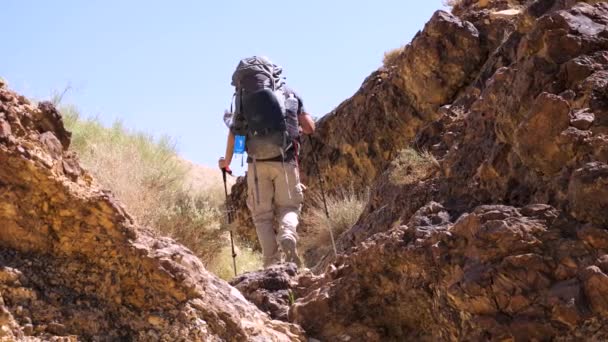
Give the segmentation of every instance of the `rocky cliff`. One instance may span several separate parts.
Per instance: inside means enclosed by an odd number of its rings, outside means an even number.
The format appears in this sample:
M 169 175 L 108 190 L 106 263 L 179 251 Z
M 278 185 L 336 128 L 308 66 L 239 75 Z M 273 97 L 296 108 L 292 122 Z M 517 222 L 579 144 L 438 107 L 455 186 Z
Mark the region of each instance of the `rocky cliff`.
M 311 145 L 310 139 L 304 139 L 302 149 L 302 178 L 311 193 L 318 192 L 317 174 L 313 154 L 317 158 L 320 171 L 330 193 L 349 187 L 356 188 L 371 187 L 403 149 L 411 145 L 421 130 L 437 130 L 431 133 L 437 139 L 442 135 L 437 126 L 444 121 L 438 120 L 447 115 L 444 106 L 453 102 L 458 98 L 473 98 L 479 94 L 469 93 L 465 97 L 462 93 L 476 81 L 491 52 L 495 51 L 515 28 L 515 14 L 499 15 L 494 13 L 520 6 L 524 1 L 507 2 L 491 1 L 482 8 L 475 2 L 467 7 L 463 3 L 454 10 L 460 13 L 460 17 L 439 10 L 415 37 L 411 43 L 405 46 L 391 65 L 387 65 L 368 76 L 355 94 L 319 120 Z M 232 201 L 237 209 L 237 229 L 241 235 L 255 242 L 256 238 L 245 202 L 246 184 L 242 178 L 233 189 Z M 451 131 L 450 137 L 456 133 Z
M 603 340 L 607 338 L 608 250 L 608 3 L 597 1 L 550 0 L 524 1 L 470 1 L 460 1 L 451 14 L 440 10 L 391 63 L 368 77 L 356 94 L 320 121 L 314 148 L 305 145 L 303 171 L 309 177 L 313 172 L 310 155 L 317 154 L 330 191 L 350 184 L 372 187 L 372 195 L 358 223 L 339 238 L 340 258 L 326 257 L 316 270 L 319 275 L 307 274 L 291 277 L 288 271 L 258 274 L 234 283 L 254 302 L 286 303 L 285 292 L 298 299 L 290 306 L 288 319 L 301 325 L 309 335 L 325 340 L 386 341 L 419 340 Z M 437 161 L 438 170 L 407 182 L 395 182 L 395 173 L 408 173 L 408 167 L 395 167 L 394 160 L 406 146 L 431 153 Z M 262 278 L 283 279 L 281 290 L 273 291 Z M 269 313 L 281 313 L 274 307 Z
M 608 28 L 608 3 L 597 1 L 551 0 L 462 0 L 451 13 L 439 10 L 420 33 L 384 67 L 368 76 L 357 93 L 319 121 L 314 145 L 304 144 L 303 175 L 311 192 L 316 192 L 311 154 L 317 155 L 330 192 L 346 186 L 371 187 L 371 197 L 360 220 L 338 239 L 339 258 L 327 256 L 313 272 L 296 272 L 290 264 L 236 278 L 232 288 L 207 273 L 186 249 L 136 226 L 111 195 L 98 189 L 68 150 L 69 136 L 55 110 L 46 103 L 36 107 L 2 87 L 0 91 L 0 296 L 0 337 L 20 339 L 29 334 L 42 339 L 69 335 L 102 340 L 302 340 L 304 335 L 327 341 L 446 341 L 608 340 Z M 424 172 L 412 173 L 413 164 L 401 152 L 407 147 L 430 153 L 436 162 Z M 247 222 L 242 181 L 235 186 L 232 197 L 240 202 L 239 223 Z M 254 232 L 242 224 L 241 231 Z M 259 308 L 244 301 L 242 294 Z
M 374 192 L 363 219 L 342 241 L 344 246 L 352 246 L 379 230 L 378 220 L 407 222 L 414 212 L 432 199 L 448 207 L 454 217 L 483 204 L 505 204 L 523 206 L 532 203 L 550 204 L 582 222 L 605 223 L 607 213 L 601 171 L 606 162 L 606 124 L 602 116 L 606 105 L 605 98 L 606 38 L 602 37 L 606 29 L 606 8 L 603 2 L 594 6 L 581 2 L 536 1 L 512 11 L 513 32 L 505 36 L 502 44 L 495 48 L 475 74 L 475 79 L 461 89 L 458 97 L 438 109 L 438 119 L 420 128 L 411 142 L 416 148 L 429 150 L 440 160 L 441 171 L 438 176 L 424 182 L 402 186 L 389 181 L 390 170 L 376 178 Z M 451 41 L 448 30 L 443 37 Z M 381 206 L 387 215 L 377 212 Z
M 115 341 L 119 340 L 162 341 L 282 341 L 303 339 L 301 329 L 294 325 L 272 320 L 243 298 L 239 292 L 206 271 L 199 260 L 189 251 L 171 240 L 154 236 L 150 230 L 137 226 L 110 193 L 100 190 L 88 174 L 80 168 L 77 157 L 69 152 L 70 134 L 63 127 L 61 117 L 51 104 L 45 102 L 35 106 L 0 84 L 0 340 L 59 340 L 63 337 L 73 340 Z

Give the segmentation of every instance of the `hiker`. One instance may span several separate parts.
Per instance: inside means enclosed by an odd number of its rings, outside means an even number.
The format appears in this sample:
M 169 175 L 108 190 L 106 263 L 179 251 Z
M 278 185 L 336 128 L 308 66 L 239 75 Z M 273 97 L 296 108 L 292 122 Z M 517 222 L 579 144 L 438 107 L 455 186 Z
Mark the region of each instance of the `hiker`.
M 298 158 L 301 133 L 312 134 L 315 129 L 314 121 L 304 108 L 301 97 L 286 85 L 281 75 L 282 69 L 267 58 L 254 56 L 240 61 L 232 77 L 232 84 L 235 88 L 235 108 L 228 136 L 225 157 L 220 159 L 219 164 L 220 169 L 228 169 L 233 157 L 235 139 L 245 139 L 245 147 L 248 155 L 247 184 L 248 188 L 247 205 L 251 213 L 263 254 L 263 262 L 265 268 L 281 261 L 280 250 L 285 254 L 285 261 L 294 263 L 300 268 L 301 261 L 296 250 L 298 218 L 302 205 L 304 185 L 300 183 Z

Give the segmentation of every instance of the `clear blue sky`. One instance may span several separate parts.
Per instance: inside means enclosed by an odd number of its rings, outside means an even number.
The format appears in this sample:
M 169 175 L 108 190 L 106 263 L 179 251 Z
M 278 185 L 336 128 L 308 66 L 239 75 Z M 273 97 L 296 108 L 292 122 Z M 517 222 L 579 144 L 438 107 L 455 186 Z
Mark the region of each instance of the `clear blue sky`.
M 0 76 L 6 79 L 12 88 L 30 97 L 44 99 L 69 84 L 73 88 L 64 101 L 78 106 L 85 116 L 97 116 L 107 125 L 119 118 L 129 127 L 158 135 L 166 134 L 176 139 L 180 154 L 197 163 L 212 166 L 224 151 L 226 130 L 222 120 L 223 110 L 229 107 L 233 90 L 230 85 L 231 74 L 239 59 L 256 54 L 265 55 L 284 67 L 288 83 L 299 92 L 312 115 L 323 116 L 357 90 L 366 76 L 380 66 L 385 51 L 408 43 L 416 32 L 420 30 L 435 10 L 443 8 L 441 0 L 411 1 L 397 0 L 357 1 L 335 0 L 288 1 L 114 0 L 99 1 L 87 0 L 3 0 L 0 22 L 5 29 L 0 67 Z

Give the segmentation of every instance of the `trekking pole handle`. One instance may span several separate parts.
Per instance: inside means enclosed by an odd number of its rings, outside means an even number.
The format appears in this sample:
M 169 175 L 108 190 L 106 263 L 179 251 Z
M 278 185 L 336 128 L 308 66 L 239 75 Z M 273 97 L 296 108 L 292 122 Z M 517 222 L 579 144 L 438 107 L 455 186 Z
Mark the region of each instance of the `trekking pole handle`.
M 227 173 L 231 175 L 233 173 L 229 166 L 229 165 L 224 166 L 226 167 L 220 168 L 223 174 L 223 180 L 226 181 L 226 175 Z M 222 157 L 219 159 L 223 161 L 226 159 L 223 157 Z

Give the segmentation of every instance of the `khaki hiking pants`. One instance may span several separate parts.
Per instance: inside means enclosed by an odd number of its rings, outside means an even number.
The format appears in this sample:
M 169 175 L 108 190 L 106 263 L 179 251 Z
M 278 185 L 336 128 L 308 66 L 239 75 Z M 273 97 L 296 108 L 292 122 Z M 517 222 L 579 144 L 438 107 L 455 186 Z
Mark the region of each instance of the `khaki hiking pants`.
M 248 190 L 247 205 L 252 215 L 258 238 L 262 248 L 264 265 L 265 268 L 280 261 L 279 247 L 284 240 L 291 240 L 295 246 L 297 242 L 297 235 L 296 230 L 299 223 L 298 219 L 303 201 L 303 187 L 300 183 L 298 168 L 290 163 L 274 162 L 257 162 L 248 164 L 247 180 Z M 256 191 L 255 173 L 258 178 Z M 279 223 L 275 229 L 275 221 Z

